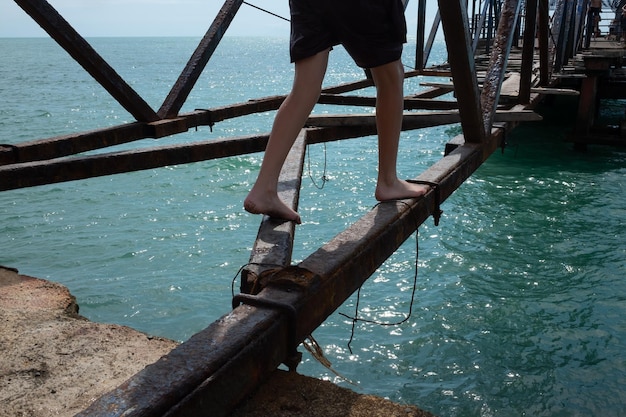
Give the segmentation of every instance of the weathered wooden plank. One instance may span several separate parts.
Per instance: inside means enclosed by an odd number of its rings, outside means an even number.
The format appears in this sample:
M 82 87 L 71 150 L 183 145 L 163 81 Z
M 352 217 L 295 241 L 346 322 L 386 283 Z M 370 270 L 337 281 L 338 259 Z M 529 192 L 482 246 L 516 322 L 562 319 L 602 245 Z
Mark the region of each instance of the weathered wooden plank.
M 117 73 L 63 17 L 45 0 L 14 0 L 18 5 L 28 14 L 99 83 L 138 121 L 146 122 L 155 121 L 160 119 L 154 111 Z

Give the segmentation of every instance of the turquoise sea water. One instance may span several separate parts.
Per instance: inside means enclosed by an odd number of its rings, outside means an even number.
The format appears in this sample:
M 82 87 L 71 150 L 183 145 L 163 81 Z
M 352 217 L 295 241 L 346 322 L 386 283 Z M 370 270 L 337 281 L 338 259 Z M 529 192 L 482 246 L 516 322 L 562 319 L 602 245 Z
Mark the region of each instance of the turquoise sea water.
M 350 346 L 351 321 L 336 313 L 314 335 L 336 371 L 357 385 L 341 380 L 305 353 L 299 372 L 331 380 L 352 389 L 415 405 L 441 416 L 620 416 L 626 414 L 626 236 L 626 151 L 592 146 L 587 153 L 575 153 L 563 140 L 576 103 L 560 100 L 541 109 L 548 120 L 543 124 L 521 126 L 509 138 L 505 153 L 496 153 L 443 205 L 444 215 L 438 228 L 429 220 L 420 228 L 417 288 L 411 319 L 396 327 L 357 322 Z M 64 283 L 77 298 L 81 314 L 94 321 L 124 324 L 145 332 L 183 341 L 230 310 L 231 282 L 248 259 L 260 219 L 244 212 L 240 205 L 256 176 L 262 154 L 256 154 L 219 160 L 0 193 L 0 263 L 30 275 Z M 130 122 L 132 118 L 49 39 L 0 39 L 0 143 L 13 143 Z M 304 222 L 297 230 L 293 262 L 303 259 L 374 206 L 376 140 L 371 137 L 308 147 L 310 160 L 299 206 Z M 292 74 L 285 39 L 225 38 L 182 111 L 212 107 L 288 92 Z M 97 38 L 89 41 L 148 102 L 157 109 L 199 40 L 188 38 Z M 362 287 L 358 316 L 383 321 L 397 321 L 409 311 L 416 259 L 416 242 L 413 236 Z M 402 176 L 413 178 L 441 157 L 446 142 L 460 132 L 457 125 L 403 133 L 399 166 Z M 171 138 L 143 141 L 116 149 L 200 140 L 269 131 L 274 112 L 224 122 Z M 362 74 L 339 47 L 333 52 L 325 84 L 333 85 L 361 78 Z M 361 112 L 370 110 L 317 106 L 316 112 Z M 611 102 L 606 118 L 622 114 L 625 103 Z M 337 311 L 353 315 L 356 302 L 354 295 Z M 421 90 L 418 79 L 407 81 L 405 93 Z M 445 60 L 444 46 L 440 43 L 432 59 Z M 325 171 L 328 181 L 322 189 L 317 188 Z M 404 61 L 412 63 L 410 44 Z

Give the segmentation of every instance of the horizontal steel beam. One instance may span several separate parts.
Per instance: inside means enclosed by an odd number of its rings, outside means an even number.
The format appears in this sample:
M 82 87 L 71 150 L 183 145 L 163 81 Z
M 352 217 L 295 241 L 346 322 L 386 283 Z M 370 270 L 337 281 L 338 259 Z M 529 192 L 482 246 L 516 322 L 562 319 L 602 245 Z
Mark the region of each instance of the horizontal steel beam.
M 0 145 L 0 166 L 4 165 L 40 161 L 62 157 L 148 138 L 160 138 L 183 132 L 198 126 L 211 126 L 220 121 L 256 113 L 269 111 L 277 109 L 283 101 L 285 96 L 273 96 L 215 108 L 197 110 L 172 119 L 165 119 L 150 123 L 143 123 L 137 122 L 74 134 L 24 142 L 13 145 Z
M 211 140 L 179 145 L 173 145 L 101 154 L 89 156 L 0 165 L 0 191 L 29 187 L 157 168 L 164 166 L 196 162 L 264 151 L 269 135 L 248 136 Z M 349 117 L 333 118 L 329 116 L 311 118 L 312 123 L 324 126 L 317 129 L 310 129 L 308 133 L 308 143 L 317 143 L 373 135 L 377 133 L 373 115 L 359 116 L 353 115 Z M 72 148 L 68 146 L 81 146 L 88 147 L 89 141 L 114 140 L 122 137 L 119 130 L 106 130 L 73 136 L 70 140 L 63 138 L 52 140 L 44 144 L 38 142 L 31 148 L 29 143 L 14 151 L 23 153 L 30 152 L 32 156 L 37 156 L 39 152 L 65 146 L 64 151 L 73 153 L 82 148 Z M 407 113 L 402 128 L 408 130 L 460 122 L 458 112 L 448 112 L 416 114 Z M 498 113 L 496 120 L 503 121 L 532 121 L 540 119 L 538 115 L 530 111 L 503 111 Z M 129 135 L 137 135 L 149 128 L 154 132 L 154 125 L 132 124 L 126 125 Z M 236 106 L 212 111 L 220 117 L 241 108 Z M 179 120 L 177 129 L 198 115 L 191 114 L 188 119 Z M 167 124 L 157 129 L 171 128 L 176 125 Z
M 59 159 L 0 166 L 0 191 L 76 180 L 155 168 L 172 165 L 196 162 L 219 158 L 263 151 L 267 142 L 267 135 L 262 135 L 200 142 L 196 143 L 158 147 L 66 159 Z
M 458 108 L 458 103 L 453 100 L 442 100 L 408 97 L 404 99 L 404 110 L 448 110 Z M 376 101 L 375 97 L 352 96 L 328 94 L 322 94 L 317 102 L 321 104 L 345 105 L 369 107 L 375 107 Z
M 415 113 L 405 112 L 403 119 L 403 130 L 409 130 L 458 123 L 462 120 L 459 111 L 447 111 L 445 112 L 433 112 Z M 326 114 L 322 115 L 311 115 L 306 122 L 307 126 L 323 127 L 344 126 L 375 126 L 376 122 L 376 116 L 372 114 L 341 114 L 333 115 Z M 509 110 L 498 110 L 493 120 L 497 122 L 522 121 L 539 121 L 543 118 L 538 114 L 530 110 L 511 111 Z

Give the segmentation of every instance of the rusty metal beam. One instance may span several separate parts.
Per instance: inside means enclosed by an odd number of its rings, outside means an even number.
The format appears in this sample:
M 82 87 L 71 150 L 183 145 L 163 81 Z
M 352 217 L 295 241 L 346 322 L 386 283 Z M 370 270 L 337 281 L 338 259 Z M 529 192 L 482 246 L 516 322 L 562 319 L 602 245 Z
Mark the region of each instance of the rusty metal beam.
M 42 185 L 156 168 L 170 165 L 194 162 L 264 151 L 269 135 L 253 135 L 249 136 L 212 140 L 180 145 L 172 145 L 143 149 L 48 161 L 40 161 L 0 166 L 0 191 Z M 372 135 L 376 133 L 375 127 L 364 126 L 360 127 L 328 128 L 310 129 L 308 142 L 315 143 Z
M 213 140 L 189 144 L 175 145 L 73 158 L 69 159 L 61 159 L 0 166 L 0 191 L 63 182 L 161 167 L 169 165 L 189 163 L 237 155 L 263 151 L 267 142 L 267 135 L 254 136 Z
M 242 3 L 244 0 L 226 0 L 224 4 L 198 46 L 177 80 L 158 112 L 159 116 L 163 118 L 169 118 L 177 116 L 187 98 L 219 43 Z
M 15 145 L 0 145 L 0 166 L 5 165 L 51 159 L 88 151 L 104 147 L 118 145 L 151 136 L 146 125 L 142 123 L 132 123 L 130 124 L 67 135 L 46 139 L 23 142 Z
M 526 0 L 525 22 L 523 40 L 522 61 L 520 74 L 519 103 L 528 103 L 530 100 L 530 96 L 532 84 L 532 73 L 534 61 L 535 42 L 535 38 L 537 23 L 538 0 Z
M 71 158 L 2 165 L 0 167 L 0 191 L 43 185 L 155 168 L 171 165 L 196 162 L 263 151 L 268 139 L 267 135 L 248 136 L 220 139 L 177 145 L 173 145 Z M 348 116 L 311 116 L 311 124 L 317 124 L 321 128 L 309 130 L 307 139 L 311 143 L 317 143 L 372 135 L 376 134 L 375 118 L 371 115 L 350 115 Z M 459 123 L 460 117 L 459 112 L 448 112 L 417 114 L 407 113 L 401 129 L 410 130 L 445 124 Z M 498 111 L 496 121 L 539 121 L 539 116 L 531 111 Z
M 538 9 L 538 27 L 537 34 L 539 46 L 539 58 L 540 70 L 539 85 L 544 86 L 549 85 L 550 81 L 552 63 L 550 60 L 550 52 L 549 48 L 550 42 L 550 32 L 549 23 L 550 19 L 549 14 L 549 7 L 548 0 L 539 0 Z
M 469 142 L 478 143 L 485 140 L 486 132 L 484 128 L 475 64 L 471 47 L 467 13 L 465 0 L 438 0 L 446 43 L 448 50 L 448 60 L 450 65 L 461 118 L 461 123 L 465 138 Z
M 521 4 L 521 0 L 506 0 L 501 10 L 500 18 L 488 67 L 484 82 L 480 100 L 483 113 L 484 128 L 486 132 L 490 131 L 496 111 L 508 61 Z
M 403 130 L 409 130 L 458 123 L 462 120 L 459 111 L 447 111 L 445 112 L 437 112 L 415 113 L 405 112 L 403 118 Z M 376 116 L 371 114 L 326 114 L 322 115 L 312 115 L 307 119 L 306 126 L 324 127 L 343 126 L 375 126 L 376 122 Z M 537 121 L 542 120 L 541 116 L 530 110 L 513 111 L 509 110 L 498 110 L 494 116 L 494 121 L 500 122 L 517 121 Z
M 417 18 L 416 41 L 416 45 L 415 68 L 419 70 L 423 69 L 425 65 L 425 39 L 426 23 L 425 25 L 426 17 L 426 0 L 418 0 Z
M 0 165 L 23 163 L 56 158 L 130 142 L 147 138 L 159 138 L 186 131 L 197 126 L 212 125 L 221 121 L 260 112 L 278 109 L 285 96 L 274 96 L 216 108 L 194 111 L 173 119 L 166 119 L 151 123 L 134 123 L 122 125 L 91 131 L 39 140 L 24 142 L 14 145 L 9 145 L 0 146 Z
M 294 222 L 263 216 L 261 224 L 250 257 L 249 264 L 242 270 L 241 279 L 241 292 L 255 294 L 260 290 L 254 287 L 260 280 L 262 274 L 266 271 L 290 266 L 296 225 Z M 278 188 L 279 196 L 290 208 L 297 211 L 306 147 L 306 130 L 302 129 L 283 164 L 279 178 Z
M 441 22 L 440 14 L 439 10 L 437 10 L 431 29 L 428 39 L 426 43 L 425 48 L 423 60 L 423 66 L 426 66 L 428 62 L 436 36 L 438 30 Z
M 225 416 L 281 363 L 293 356 L 295 347 L 310 334 L 366 280 L 435 210 L 435 192 L 442 202 L 466 180 L 499 145 L 503 135 L 503 129 L 496 129 L 483 144 L 464 143 L 417 178 L 438 183 L 438 189 L 429 191 L 423 198 L 384 203 L 377 206 L 350 227 L 308 257 L 296 267 L 290 267 L 274 274 L 270 283 L 255 296 L 235 297 L 234 310 L 191 338 L 154 364 L 147 367 L 119 387 L 98 399 L 78 417 L 162 417 Z
M 426 110 L 448 110 L 458 108 L 458 102 L 451 100 L 440 100 L 408 97 L 404 99 L 404 110 L 417 110 L 421 109 Z M 328 94 L 321 94 L 318 103 L 322 104 L 345 105 L 371 107 L 375 107 L 376 99 L 375 97 L 352 96 Z
M 155 121 L 160 119 L 154 111 L 117 73 L 65 19 L 45 0 L 14 0 L 18 5 L 28 14 L 102 86 L 138 121 L 147 122 Z

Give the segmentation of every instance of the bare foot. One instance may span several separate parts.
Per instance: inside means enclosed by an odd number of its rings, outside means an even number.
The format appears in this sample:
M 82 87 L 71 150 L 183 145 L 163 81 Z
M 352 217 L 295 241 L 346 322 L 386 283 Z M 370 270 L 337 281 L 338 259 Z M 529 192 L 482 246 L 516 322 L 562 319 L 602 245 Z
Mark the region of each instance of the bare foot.
M 375 192 L 375 198 L 379 201 L 385 201 L 420 197 L 426 194 L 429 190 L 430 186 L 421 184 L 417 184 L 399 179 L 390 185 L 378 183 Z
M 282 202 L 276 194 L 267 193 L 263 194 L 258 194 L 253 191 L 251 191 L 244 201 L 244 209 L 252 214 L 264 214 L 271 217 L 295 222 L 297 224 L 301 224 L 301 219 L 298 213 Z

